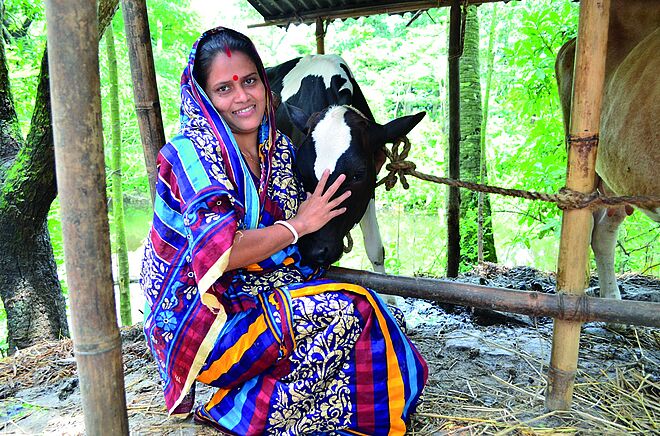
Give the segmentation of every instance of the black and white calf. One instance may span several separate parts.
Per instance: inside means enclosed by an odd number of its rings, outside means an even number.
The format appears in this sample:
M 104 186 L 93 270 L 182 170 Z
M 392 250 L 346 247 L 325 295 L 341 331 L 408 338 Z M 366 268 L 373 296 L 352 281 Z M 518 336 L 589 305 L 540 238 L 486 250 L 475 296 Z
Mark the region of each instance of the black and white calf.
M 305 190 L 311 193 L 326 168 L 331 169 L 331 175 L 328 183 L 332 183 L 340 174 L 345 174 L 347 178 L 338 191 L 337 196 L 349 189 L 352 194 L 343 204 L 347 209 L 344 214 L 333 219 L 321 229 L 300 239 L 299 246 L 304 260 L 313 265 L 327 265 L 336 261 L 341 257 L 344 237 L 364 216 L 369 204 L 373 204 L 373 198 L 376 182 L 376 173 L 375 154 L 386 144 L 408 133 L 423 117 L 424 113 L 400 118 L 383 125 L 367 119 L 361 113 L 351 106 L 331 106 L 311 117 L 292 109 L 292 121 L 308 133 L 298 149 L 297 167 L 300 173 Z
M 279 96 L 282 102 L 277 111 L 277 127 L 291 138 L 298 148 L 297 164 L 305 189 L 312 192 L 325 168 L 332 170 L 328 185 L 341 174 L 348 176 L 337 195 L 349 189 L 353 194 L 344 204 L 348 211 L 331 221 L 319 231 L 301 238 L 299 246 L 306 262 L 313 265 L 327 265 L 336 261 L 341 257 L 344 238 L 356 223 L 360 221 L 368 256 L 375 271 L 384 272 L 384 250 L 375 214 L 374 194 L 377 170 L 384 161 L 383 146 L 405 135 L 421 121 L 425 113 L 402 117 L 383 125 L 376 123 L 364 96 L 346 63 L 337 55 L 315 55 L 291 60 L 283 64 L 267 69 L 271 89 Z

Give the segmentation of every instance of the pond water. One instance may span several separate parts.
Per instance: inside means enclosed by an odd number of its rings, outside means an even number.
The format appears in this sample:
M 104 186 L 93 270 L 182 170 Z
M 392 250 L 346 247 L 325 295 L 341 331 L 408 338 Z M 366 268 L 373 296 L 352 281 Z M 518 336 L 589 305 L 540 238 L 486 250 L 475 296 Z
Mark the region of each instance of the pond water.
M 443 276 L 446 262 L 446 234 L 444 217 L 414 212 L 406 212 L 402 210 L 381 209 L 377 212 L 386 255 L 386 269 L 388 273 L 404 275 L 425 274 Z M 517 223 L 509 219 L 496 217 L 494 221 L 497 251 L 499 263 L 508 266 L 532 266 L 541 270 L 554 271 L 556 267 L 557 249 L 558 242 L 550 238 L 539 241 L 532 241 L 529 247 L 522 244 L 511 243 L 516 234 L 521 231 Z M 139 250 L 149 230 L 152 212 L 144 209 L 128 209 L 125 214 L 128 251 Z M 343 256 L 337 265 L 350 268 L 371 270 L 371 265 L 365 252 L 360 229 L 358 225 L 351 233 L 354 243 L 353 250 Z M 140 265 L 131 265 L 131 269 L 136 270 Z

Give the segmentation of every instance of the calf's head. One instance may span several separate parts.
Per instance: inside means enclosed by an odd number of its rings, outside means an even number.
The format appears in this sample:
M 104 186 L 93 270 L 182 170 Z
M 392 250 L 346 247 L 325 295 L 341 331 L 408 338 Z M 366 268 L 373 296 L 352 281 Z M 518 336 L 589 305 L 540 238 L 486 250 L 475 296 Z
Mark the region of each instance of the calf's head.
M 339 196 L 348 189 L 352 195 L 341 205 L 347 209 L 345 213 L 331 220 L 321 229 L 300 239 L 299 246 L 304 263 L 313 266 L 326 266 L 338 260 L 342 256 L 343 239 L 360 220 L 374 194 L 377 170 L 376 156 L 382 153 L 383 146 L 407 134 L 424 118 L 425 112 L 399 118 L 383 125 L 371 121 L 351 106 L 332 106 L 310 116 L 290 105 L 287 109 L 293 123 L 307 135 L 298 148 L 296 165 L 306 192 L 313 192 L 324 170 L 329 169 L 331 174 L 326 186 L 330 186 L 340 174 L 346 174 L 346 179 L 335 196 Z

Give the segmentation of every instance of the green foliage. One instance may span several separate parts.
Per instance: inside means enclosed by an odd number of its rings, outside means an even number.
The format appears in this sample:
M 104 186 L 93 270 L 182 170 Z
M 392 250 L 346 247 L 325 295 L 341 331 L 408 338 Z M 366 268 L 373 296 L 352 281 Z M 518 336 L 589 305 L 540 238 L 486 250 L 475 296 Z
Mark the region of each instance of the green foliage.
M 7 339 L 7 315 L 1 300 L 0 302 L 0 359 L 7 356 L 9 347 Z
M 644 274 L 660 276 L 660 255 L 657 249 L 660 239 L 660 224 L 653 222 L 641 212 L 635 211 L 632 215 L 625 220 L 619 232 L 618 239 L 617 250 L 615 258 L 615 272 L 622 273 L 633 271 L 638 271 Z
M 5 26 L 11 37 L 11 42 L 6 44 L 6 54 L 15 106 L 19 122 L 24 135 L 27 134 L 34 104 L 34 100 L 43 52 L 46 43 L 45 26 L 45 13 L 43 7 L 43 2 L 36 0 L 16 0 L 9 2 L 5 2 Z
M 566 156 L 554 71 L 554 59 L 560 45 L 576 33 L 578 4 L 569 1 L 527 0 L 500 5 L 488 130 L 487 168 L 490 184 L 555 193 L 565 184 Z M 412 14 L 374 16 L 331 23 L 326 38 L 326 52 L 340 54 L 350 65 L 367 98 L 377 121 L 383 123 L 399 116 L 425 110 L 428 116 L 409 135 L 412 145 L 409 157 L 423 173 L 445 175 L 445 149 L 447 141 L 447 48 L 448 8 L 430 10 L 411 22 Z M 410 190 L 398 184 L 390 191 L 379 188 L 376 194 L 386 251 L 386 267 L 390 273 L 444 275 L 446 234 L 444 210 L 447 188 L 409 177 Z M 554 205 L 490 195 L 497 252 L 505 264 L 525 263 L 549 270 L 554 269 L 562 215 Z M 179 80 L 192 44 L 203 29 L 199 22 L 210 17 L 195 16 L 189 1 L 153 0 L 148 1 L 153 50 L 166 137 L 171 138 L 178 130 Z M 120 117 L 124 155 L 122 170 L 129 250 L 135 250 L 148 231 L 149 192 L 133 100 L 131 77 L 122 17 L 119 13 L 113 22 L 118 53 Z M 33 18 L 26 35 L 14 37 L 7 48 L 14 98 L 23 133 L 28 130 L 45 39 L 43 3 L 37 0 L 16 0 L 6 3 L 9 32 L 21 29 L 26 19 Z M 261 20 L 247 2 L 233 2 L 233 9 L 222 10 L 211 25 L 220 24 L 241 29 L 253 38 L 267 66 L 315 51 L 314 26 L 290 26 L 287 33 L 281 28 L 245 29 L 241 27 Z M 657 251 L 658 226 L 637 212 L 625 222 L 620 233 L 616 271 L 638 271 L 656 275 L 660 269 Z M 58 266 L 63 273 L 63 254 L 58 204 L 56 200 L 49 215 L 49 228 Z M 343 265 L 369 269 L 358 229 L 354 233 L 355 249 L 341 261 Z M 100 56 L 104 125 L 109 127 L 107 68 L 104 56 Z M 488 23 L 492 4 L 479 6 L 482 23 Z M 463 241 L 462 250 L 469 254 L 476 250 L 475 241 Z M 463 232 L 476 226 L 476 218 L 462 221 Z M 486 25 L 482 25 L 482 57 L 486 47 Z
M 148 2 L 152 45 L 161 107 L 166 138 L 173 136 L 178 129 L 179 103 L 179 85 L 181 74 L 186 64 L 190 48 L 198 35 L 196 18 L 190 11 L 190 1 L 156 0 Z M 123 159 L 122 168 L 122 182 L 126 206 L 147 207 L 150 202 L 149 186 L 144 164 L 142 146 L 134 106 L 132 81 L 123 18 L 120 13 L 115 16 L 112 24 L 116 42 L 119 83 L 120 117 Z M 105 144 L 109 143 L 110 124 L 108 69 L 105 56 L 100 56 L 101 80 L 101 88 L 103 107 L 103 117 Z M 105 41 L 101 40 L 100 53 L 105 53 Z M 111 175 L 108 171 L 107 184 L 111 187 Z M 109 168 L 109 153 L 106 153 L 106 163 Z
M 547 1 L 523 2 L 515 7 L 503 8 L 507 31 L 503 32 L 505 40 L 500 42 L 500 54 L 495 63 L 495 76 L 496 98 L 491 108 L 492 123 L 489 128 L 492 159 L 497 165 L 490 164 L 488 170 L 491 183 L 498 185 L 545 192 L 556 192 L 563 186 L 566 170 L 566 155 L 563 137 L 563 129 L 554 71 L 555 56 L 562 44 L 572 37 L 577 27 L 577 5 Z M 518 224 L 529 230 L 518 234 L 510 241 L 530 247 L 532 239 L 550 236 L 554 237 L 561 224 L 560 211 L 553 205 L 542 202 L 521 201 L 504 203 L 495 201 L 494 209 L 508 203 L 520 211 Z

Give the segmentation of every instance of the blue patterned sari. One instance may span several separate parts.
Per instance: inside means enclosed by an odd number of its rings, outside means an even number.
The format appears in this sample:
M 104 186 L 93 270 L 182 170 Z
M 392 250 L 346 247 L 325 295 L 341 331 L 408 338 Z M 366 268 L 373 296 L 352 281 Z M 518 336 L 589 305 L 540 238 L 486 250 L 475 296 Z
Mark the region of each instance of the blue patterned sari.
M 154 217 L 145 252 L 141 281 L 151 311 L 144 322 L 146 337 L 163 381 L 165 402 L 170 413 L 188 412 L 192 404 L 185 399 L 196 380 L 218 388 L 214 396 L 196 410 L 196 418 L 229 434 L 244 435 L 270 434 L 285 435 L 320 434 L 333 431 L 344 434 L 403 434 L 427 379 L 427 365 L 377 294 L 359 286 L 325 280 L 320 272 L 301 265 L 298 248 L 293 244 L 257 264 L 229 272 L 226 267 L 237 230 L 266 227 L 295 215 L 303 194 L 294 170 L 295 151 L 288 139 L 275 130 L 271 99 L 259 133 L 261 175 L 252 176 L 234 141 L 233 136 L 192 77 L 197 42 L 181 81 L 181 132 L 162 148 L 158 161 L 159 171 Z M 260 72 L 269 97 L 270 93 L 264 71 Z

